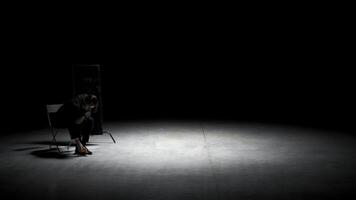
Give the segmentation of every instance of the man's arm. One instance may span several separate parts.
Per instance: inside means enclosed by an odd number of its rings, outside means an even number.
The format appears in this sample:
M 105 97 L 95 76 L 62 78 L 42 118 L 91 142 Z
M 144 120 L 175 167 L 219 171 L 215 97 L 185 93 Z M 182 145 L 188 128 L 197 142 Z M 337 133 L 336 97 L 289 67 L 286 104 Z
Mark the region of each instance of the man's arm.
M 91 112 L 89 111 L 88 111 L 84 113 L 84 115 L 75 120 L 76 125 L 77 124 L 81 124 L 85 119 L 90 117 L 91 116 Z
M 75 120 L 75 124 L 80 124 L 84 121 L 85 117 L 83 117 L 85 116 L 81 117 Z

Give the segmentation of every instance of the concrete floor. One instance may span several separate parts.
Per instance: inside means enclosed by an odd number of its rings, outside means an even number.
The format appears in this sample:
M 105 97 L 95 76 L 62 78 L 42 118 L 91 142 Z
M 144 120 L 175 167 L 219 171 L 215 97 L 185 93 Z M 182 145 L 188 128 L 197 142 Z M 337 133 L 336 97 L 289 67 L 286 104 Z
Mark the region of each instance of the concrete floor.
M 77 157 L 72 155 L 72 151 L 61 155 L 48 148 L 50 138 L 47 130 L 42 130 L 2 136 L 0 142 L 0 188 L 2 196 L 10 195 L 11 199 L 27 199 L 31 198 L 46 199 L 116 199 L 147 200 L 155 199 L 170 200 L 218 199 L 222 200 L 253 199 L 344 199 L 350 195 L 356 195 L 356 138 L 350 135 L 284 126 L 257 124 L 218 122 L 206 122 L 142 121 L 140 122 L 127 122 L 105 124 L 106 129 L 111 131 L 119 143 L 114 144 L 108 135 L 92 136 L 89 148 L 95 153 L 86 157 Z M 68 134 L 62 131 L 59 136 L 60 143 L 66 144 Z

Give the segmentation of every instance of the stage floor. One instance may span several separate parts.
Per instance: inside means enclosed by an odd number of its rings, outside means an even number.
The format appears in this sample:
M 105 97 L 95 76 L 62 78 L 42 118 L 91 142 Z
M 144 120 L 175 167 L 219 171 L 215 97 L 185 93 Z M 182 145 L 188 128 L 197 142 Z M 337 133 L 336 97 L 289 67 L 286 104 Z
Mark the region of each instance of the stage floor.
M 73 199 L 88 200 L 92 199 L 171 200 L 200 200 L 272 199 L 346 199 L 346 195 L 356 195 L 356 138 L 350 134 L 323 131 L 290 126 L 272 125 L 256 123 L 177 121 L 158 121 L 114 122 L 104 124 L 105 129 L 110 131 L 118 142 L 114 144 L 108 135 L 100 135 L 92 136 L 88 148 L 94 153 L 85 157 L 78 157 L 73 155 L 74 146 L 62 155 L 58 154 L 55 149 L 49 151 L 50 134 L 47 129 L 4 135 L 0 137 L 0 187 L 2 196 L 9 195 L 9 199 Z M 65 131 L 58 135 L 59 144 L 67 144 L 69 136 Z

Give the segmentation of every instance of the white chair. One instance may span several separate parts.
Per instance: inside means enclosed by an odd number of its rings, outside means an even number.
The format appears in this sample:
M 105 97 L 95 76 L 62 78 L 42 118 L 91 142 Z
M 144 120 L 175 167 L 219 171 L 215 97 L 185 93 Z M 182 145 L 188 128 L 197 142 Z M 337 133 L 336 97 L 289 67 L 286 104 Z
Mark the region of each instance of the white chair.
M 57 126 L 56 113 L 60 108 L 63 104 L 48 104 L 47 106 L 46 104 L 47 115 L 49 127 L 50 131 L 52 135 L 52 140 L 49 146 L 50 146 L 50 150 L 52 147 L 52 145 L 56 145 L 56 147 L 59 153 L 61 153 L 58 142 L 57 143 L 56 137 L 59 131 L 59 127 Z M 112 135 L 109 131 L 103 131 L 103 133 L 108 134 L 111 138 L 114 143 L 116 143 L 116 141 Z M 68 151 L 69 149 L 69 148 L 73 143 L 73 141 L 71 139 L 68 143 L 67 148 Z
M 48 104 L 50 105 L 46 105 L 46 107 L 48 122 L 49 128 L 52 135 L 52 139 L 50 144 L 49 146 L 51 150 L 52 146 L 52 145 L 56 145 L 56 147 L 59 153 L 61 153 L 58 142 L 57 143 L 56 137 L 59 131 L 59 127 L 57 126 L 58 124 L 56 118 L 56 113 L 63 104 Z M 69 143 L 68 141 L 67 150 L 69 150 L 69 147 L 72 145 L 72 141 L 71 139 Z

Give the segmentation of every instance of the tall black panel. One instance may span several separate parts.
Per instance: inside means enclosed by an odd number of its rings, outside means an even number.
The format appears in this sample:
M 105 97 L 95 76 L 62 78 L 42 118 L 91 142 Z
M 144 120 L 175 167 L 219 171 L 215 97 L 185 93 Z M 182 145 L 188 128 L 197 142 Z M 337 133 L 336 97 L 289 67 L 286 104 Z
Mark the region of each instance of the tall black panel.
M 94 130 L 92 134 L 102 134 L 103 132 L 102 126 L 103 122 L 102 98 L 101 91 L 101 66 L 97 64 L 76 64 L 72 66 L 73 84 L 73 96 L 84 93 L 93 94 L 97 96 L 99 101 L 98 108 L 98 112 L 93 114 L 92 116 L 95 122 L 94 125 Z

